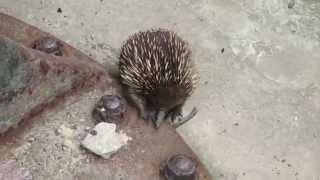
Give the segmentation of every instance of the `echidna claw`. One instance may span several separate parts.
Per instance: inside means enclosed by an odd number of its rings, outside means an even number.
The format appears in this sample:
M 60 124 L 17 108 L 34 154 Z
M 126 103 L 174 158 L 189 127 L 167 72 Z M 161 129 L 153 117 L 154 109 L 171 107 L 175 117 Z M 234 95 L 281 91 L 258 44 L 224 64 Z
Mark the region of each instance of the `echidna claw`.
M 176 117 L 174 120 L 173 118 L 170 124 L 175 128 L 177 128 L 184 124 L 193 118 L 194 118 L 194 117 L 198 112 L 198 111 L 196 107 L 194 107 L 190 113 L 188 115 L 184 116 L 181 115 Z

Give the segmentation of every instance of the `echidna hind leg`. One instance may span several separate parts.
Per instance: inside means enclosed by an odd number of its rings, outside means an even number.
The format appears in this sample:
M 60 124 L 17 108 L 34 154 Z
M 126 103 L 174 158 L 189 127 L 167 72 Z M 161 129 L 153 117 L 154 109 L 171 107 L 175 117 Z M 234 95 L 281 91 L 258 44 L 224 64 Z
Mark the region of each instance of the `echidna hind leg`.
M 185 116 L 184 117 L 180 111 L 180 115 L 174 116 L 176 117 L 171 116 L 171 120 L 170 123 L 173 127 L 177 128 L 182 125 L 189 121 L 190 120 L 196 115 L 198 111 L 197 108 L 194 107 L 190 113 L 187 115 Z

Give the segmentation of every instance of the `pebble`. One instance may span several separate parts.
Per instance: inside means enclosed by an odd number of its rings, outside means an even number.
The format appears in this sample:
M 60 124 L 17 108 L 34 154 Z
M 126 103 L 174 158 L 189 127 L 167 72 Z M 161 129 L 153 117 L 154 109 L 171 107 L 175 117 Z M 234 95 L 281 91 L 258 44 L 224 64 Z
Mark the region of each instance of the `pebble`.
M 74 130 L 65 126 L 66 125 L 61 125 L 59 129 L 57 130 L 57 134 L 59 134 L 66 138 L 70 138 L 74 136 Z
M 64 146 L 70 148 L 72 150 L 77 151 L 78 150 L 78 146 L 77 145 L 73 143 L 73 141 L 69 139 L 65 139 L 63 143 Z
M 295 0 L 290 0 L 288 4 L 288 8 L 290 9 L 294 8 L 295 4 Z

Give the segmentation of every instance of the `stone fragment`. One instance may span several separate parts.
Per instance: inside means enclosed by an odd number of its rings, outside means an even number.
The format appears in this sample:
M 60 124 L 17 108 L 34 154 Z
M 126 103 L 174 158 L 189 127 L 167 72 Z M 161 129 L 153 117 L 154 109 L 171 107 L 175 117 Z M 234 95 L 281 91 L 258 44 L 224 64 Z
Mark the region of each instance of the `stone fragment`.
M 121 133 L 122 132 L 118 133 L 116 131 L 116 125 L 111 123 L 108 123 L 102 122 L 98 124 L 87 134 L 87 135 L 81 143 L 82 146 L 105 159 L 109 159 L 112 155 L 120 149 L 127 144 L 127 143 L 131 138 L 126 135 L 127 134 Z

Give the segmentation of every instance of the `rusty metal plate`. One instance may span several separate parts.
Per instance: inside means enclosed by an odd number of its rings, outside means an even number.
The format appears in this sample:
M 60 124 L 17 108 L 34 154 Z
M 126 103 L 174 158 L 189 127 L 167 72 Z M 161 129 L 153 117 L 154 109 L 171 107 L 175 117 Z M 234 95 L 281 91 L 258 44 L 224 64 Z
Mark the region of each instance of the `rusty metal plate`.
M 109 160 L 105 160 L 95 157 L 91 163 L 89 164 L 103 170 L 108 170 L 120 169 L 125 172 L 128 176 L 121 179 L 144 180 L 156 180 L 160 179 L 159 174 L 159 169 L 162 162 L 176 154 L 185 154 L 199 160 L 194 153 L 183 140 L 174 129 L 165 124 L 158 130 L 153 129 L 151 125 L 147 125 L 143 120 L 137 118 L 135 109 L 129 106 L 125 116 L 125 122 L 119 126 L 125 133 L 132 137 L 132 141 L 130 141 L 126 150 L 120 151 Z M 0 34 L 8 37 L 27 46 L 29 46 L 38 38 L 51 35 L 10 16 L 0 13 Z M 0 137 L 0 142 L 2 145 L 9 144 L 19 144 L 24 138 L 24 136 L 28 131 L 30 124 L 37 123 L 38 119 L 36 116 L 34 118 L 25 122 L 18 128 L 13 130 L 5 136 Z M 89 57 L 62 41 L 65 45 L 66 56 L 71 57 L 75 57 L 83 60 L 92 61 Z M 212 179 L 205 167 L 199 162 L 198 170 L 199 174 L 199 179 L 204 180 L 208 180 Z M 114 89 L 117 93 L 121 94 L 121 90 L 118 83 L 110 83 L 108 88 Z M 102 179 L 94 176 L 87 178 L 83 175 L 81 179 Z M 0 155 L 0 160 L 5 158 Z M 118 82 L 114 78 L 114 82 Z

